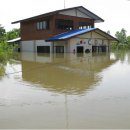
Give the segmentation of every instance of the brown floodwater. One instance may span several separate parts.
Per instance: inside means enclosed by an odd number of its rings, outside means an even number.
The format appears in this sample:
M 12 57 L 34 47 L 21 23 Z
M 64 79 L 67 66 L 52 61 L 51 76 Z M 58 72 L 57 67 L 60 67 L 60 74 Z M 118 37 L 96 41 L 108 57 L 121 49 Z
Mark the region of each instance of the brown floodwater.
M 110 52 L 112 53 L 92 54 L 47 54 L 25 53 L 21 53 L 18 60 L 12 60 L 5 65 L 0 64 L 0 129 L 16 129 L 40 129 L 49 129 L 53 128 L 58 129 L 69 129 L 67 128 L 76 129 L 74 128 L 81 129 L 83 128 L 88 129 L 115 129 L 130 129 L 130 52 Z

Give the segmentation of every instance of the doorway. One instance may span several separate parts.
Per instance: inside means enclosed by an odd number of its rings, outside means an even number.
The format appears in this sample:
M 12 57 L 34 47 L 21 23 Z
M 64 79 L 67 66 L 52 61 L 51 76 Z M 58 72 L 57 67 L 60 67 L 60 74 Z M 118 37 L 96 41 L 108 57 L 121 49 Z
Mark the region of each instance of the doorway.
M 77 53 L 83 53 L 84 51 L 84 47 L 82 46 L 77 46 Z
M 55 46 L 55 52 L 58 53 L 64 53 L 64 46 Z

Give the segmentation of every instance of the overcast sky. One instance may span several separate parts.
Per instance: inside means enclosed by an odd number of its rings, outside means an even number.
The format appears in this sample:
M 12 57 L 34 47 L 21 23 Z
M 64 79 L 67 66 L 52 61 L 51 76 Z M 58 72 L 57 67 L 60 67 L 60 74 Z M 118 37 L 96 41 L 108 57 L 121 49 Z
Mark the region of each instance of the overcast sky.
M 113 36 L 114 35 L 116 31 L 122 30 L 120 29 L 123 28 L 126 30 L 127 30 L 127 35 L 130 35 L 130 1 L 128 0 L 66 0 L 66 8 L 78 6 L 83 6 L 94 13 L 100 17 L 105 20 L 105 22 L 96 24 L 95 27 L 97 27 L 105 31 L 111 30 L 110 31 Z M 11 22 L 26 18 L 52 11 L 62 9 L 64 8 L 64 0 L 0 0 L 0 6 L 1 4 L 0 11 L 0 24 L 2 24 L 7 31 L 11 30 L 13 28 L 19 27 L 19 24 L 13 25 L 12 26 Z

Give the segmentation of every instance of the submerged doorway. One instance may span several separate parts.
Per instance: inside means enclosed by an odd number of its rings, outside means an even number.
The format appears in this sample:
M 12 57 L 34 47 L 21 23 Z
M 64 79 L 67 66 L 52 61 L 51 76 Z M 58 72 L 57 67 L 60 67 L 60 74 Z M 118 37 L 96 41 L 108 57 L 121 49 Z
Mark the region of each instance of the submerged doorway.
M 106 46 L 102 46 L 102 52 L 106 52 L 107 51 Z
M 77 53 L 83 53 L 84 51 L 84 50 L 83 46 L 77 46 Z
M 55 46 L 55 52 L 58 53 L 64 53 L 64 46 Z

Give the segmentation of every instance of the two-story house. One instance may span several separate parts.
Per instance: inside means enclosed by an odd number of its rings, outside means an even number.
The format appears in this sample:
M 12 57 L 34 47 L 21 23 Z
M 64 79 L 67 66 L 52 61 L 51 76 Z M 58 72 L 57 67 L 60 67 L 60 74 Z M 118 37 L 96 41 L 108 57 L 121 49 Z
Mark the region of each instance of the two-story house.
M 78 7 L 69 8 L 55 11 L 44 14 L 29 18 L 18 21 L 13 22 L 13 24 L 18 23 L 20 23 L 21 37 L 21 42 L 20 47 L 21 45 L 21 51 L 33 52 L 46 53 L 51 53 L 49 52 L 57 53 L 72 52 L 76 53 L 101 52 L 105 52 L 109 51 L 109 46 L 111 42 L 111 41 L 116 40 L 115 38 L 103 31 L 97 28 L 95 28 L 95 23 L 100 22 L 104 22 L 104 20 L 95 14 L 88 10 L 82 6 L 78 6 Z

